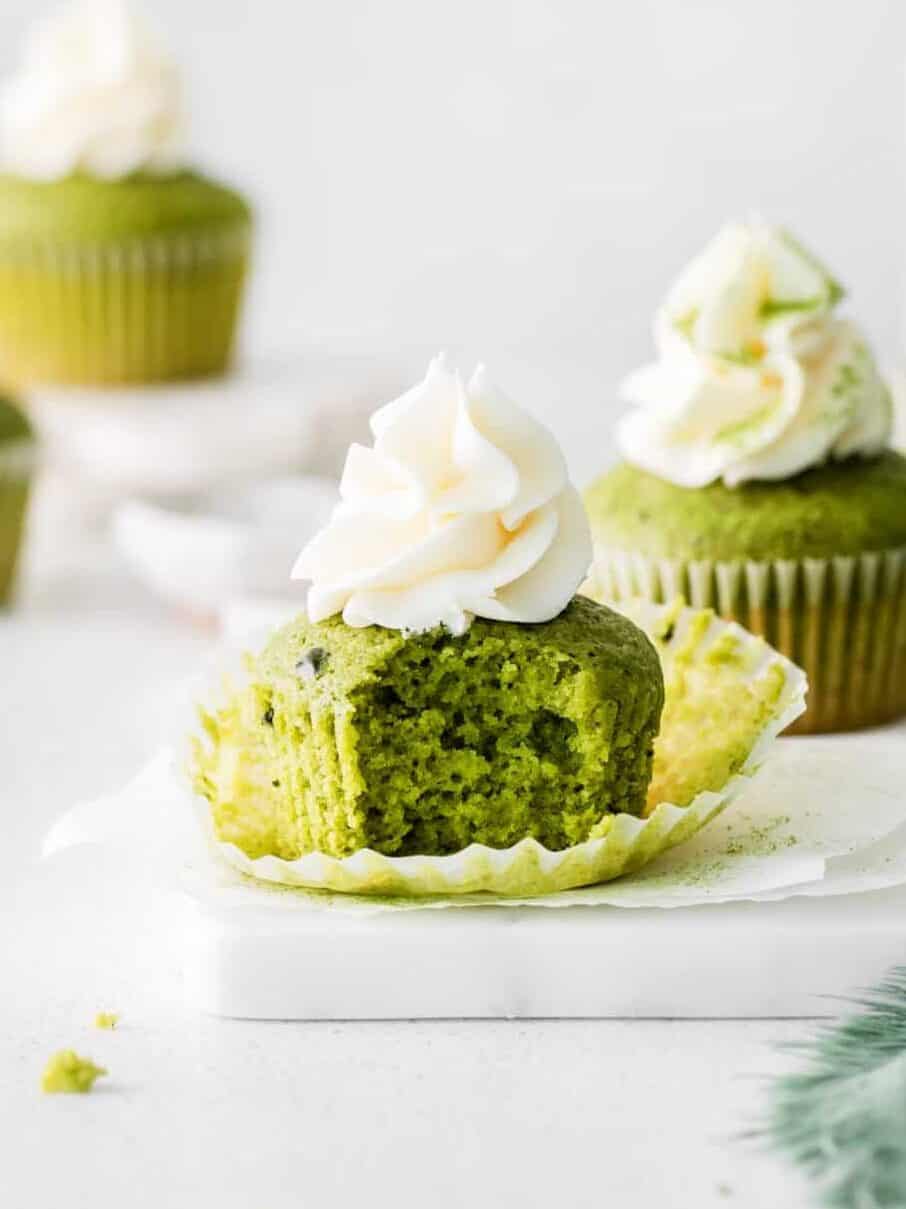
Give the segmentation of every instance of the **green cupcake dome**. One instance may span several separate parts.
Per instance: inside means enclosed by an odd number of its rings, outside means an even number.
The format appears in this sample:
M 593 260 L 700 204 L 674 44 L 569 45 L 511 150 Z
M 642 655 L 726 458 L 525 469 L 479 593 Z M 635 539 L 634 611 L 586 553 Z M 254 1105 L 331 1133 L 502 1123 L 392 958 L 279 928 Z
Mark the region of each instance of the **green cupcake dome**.
M 82 385 L 130 384 L 195 378 L 224 372 L 232 358 L 249 257 L 252 224 L 249 206 L 236 192 L 189 171 L 168 175 L 137 174 L 118 180 L 100 180 L 81 173 L 55 182 L 0 175 L 0 375 L 13 388 L 51 383 Z
M 627 464 L 621 464 L 597 480 L 584 495 L 596 545 L 642 554 L 650 558 L 771 561 L 786 559 L 824 559 L 906 546 L 906 457 L 889 450 L 873 460 L 855 458 L 814 468 L 790 479 L 776 482 L 751 482 L 730 489 L 720 482 L 696 489 L 683 488 Z
M 0 210 L 3 242 L 27 239 L 82 242 L 111 241 L 125 238 L 222 230 L 251 220 L 251 209 L 238 193 L 191 171 L 165 176 L 140 173 L 118 180 L 102 180 L 85 175 L 75 175 L 59 181 L 38 181 L 0 174 Z
M 341 858 L 366 847 L 390 855 L 449 853 L 475 842 L 502 849 L 530 836 L 554 850 L 589 839 L 610 812 L 643 813 L 664 696 L 663 677 L 657 653 L 648 638 L 627 618 L 579 596 L 555 620 L 533 626 L 476 619 L 465 635 L 454 637 L 442 628 L 411 636 L 376 627 L 350 629 L 338 617 L 314 625 L 301 617 L 275 635 L 254 666 L 250 685 L 205 722 L 209 741 L 197 747 L 195 777 L 197 788 L 210 801 L 216 833 L 253 857 L 271 854 L 290 860 L 315 849 Z

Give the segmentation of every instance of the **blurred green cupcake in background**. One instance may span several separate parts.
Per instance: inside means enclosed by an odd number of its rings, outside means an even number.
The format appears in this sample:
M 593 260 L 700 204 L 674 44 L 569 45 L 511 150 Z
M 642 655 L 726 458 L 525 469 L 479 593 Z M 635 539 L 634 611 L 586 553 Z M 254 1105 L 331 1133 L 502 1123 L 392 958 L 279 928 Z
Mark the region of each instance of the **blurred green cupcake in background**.
M 179 74 L 151 34 L 123 0 L 78 0 L 32 30 L 20 72 L 9 82 L 0 99 L 4 160 L 0 184 L 0 375 L 16 384 L 44 383 L 99 384 L 147 382 L 215 374 L 226 370 L 233 348 L 250 247 L 251 213 L 241 195 L 192 171 L 184 157 L 184 114 Z
M 648 598 L 659 602 L 681 594 L 697 607 L 710 607 L 757 633 L 806 670 L 810 682 L 809 709 L 795 729 L 814 732 L 853 729 L 906 715 L 906 458 L 890 450 L 892 411 L 890 397 L 861 330 L 835 311 L 843 292 L 831 275 L 785 231 L 754 221 L 729 226 L 687 267 L 658 313 L 655 332 L 659 361 L 629 377 L 623 392 L 636 406 L 619 425 L 619 445 L 625 461 L 591 486 L 585 496 L 596 550 L 589 590 L 602 599 Z
M 0 397 L 0 607 L 11 602 L 24 531 L 30 483 L 35 460 L 35 442 L 31 428 L 23 413 L 8 399 Z

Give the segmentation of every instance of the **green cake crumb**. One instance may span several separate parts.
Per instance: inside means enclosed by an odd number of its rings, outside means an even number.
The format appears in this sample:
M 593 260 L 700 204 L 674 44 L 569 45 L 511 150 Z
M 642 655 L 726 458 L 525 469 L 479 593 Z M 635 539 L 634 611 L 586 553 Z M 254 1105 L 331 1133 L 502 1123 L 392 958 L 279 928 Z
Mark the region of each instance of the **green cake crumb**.
M 90 1059 L 81 1057 L 72 1050 L 62 1050 L 53 1055 L 49 1060 L 42 1076 L 41 1085 L 42 1091 L 49 1094 L 84 1094 L 90 1092 L 96 1079 L 107 1075 L 107 1069 L 95 1065 Z
M 728 630 L 721 635 L 709 648 L 705 657 L 710 664 L 731 664 L 737 667 L 743 667 L 745 662 L 745 648 L 743 643 L 737 635 Z
M 94 1023 L 97 1028 L 104 1030 L 113 1030 L 117 1027 L 119 1020 L 119 1014 L 114 1012 L 105 1012 L 101 1011 L 96 1014 Z
M 207 740 L 196 745 L 194 773 L 197 789 L 210 801 L 216 835 L 254 858 L 268 854 L 291 860 L 313 850 L 342 858 L 366 847 L 391 856 L 454 853 L 475 842 L 502 849 L 530 836 L 555 851 L 600 835 L 615 813 L 643 814 L 664 695 L 660 662 L 651 641 L 626 616 L 578 596 L 556 619 L 532 626 L 476 618 L 464 636 L 454 636 L 441 627 L 415 636 L 377 627 L 351 628 L 336 617 L 314 625 L 301 616 L 275 635 L 254 666 L 250 684 L 204 722 Z

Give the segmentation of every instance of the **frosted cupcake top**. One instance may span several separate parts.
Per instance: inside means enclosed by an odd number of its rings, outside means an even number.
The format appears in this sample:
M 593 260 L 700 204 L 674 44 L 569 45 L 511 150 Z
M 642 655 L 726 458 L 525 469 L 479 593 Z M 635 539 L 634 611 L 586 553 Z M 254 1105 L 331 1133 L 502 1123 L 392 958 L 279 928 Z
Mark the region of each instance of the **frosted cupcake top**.
M 441 356 L 431 363 L 424 381 L 371 416 L 374 447 L 350 446 L 341 484 L 341 501 L 327 526 L 302 550 L 292 576 L 311 580 L 307 613 L 315 623 L 341 611 L 346 624 L 421 632 L 443 623 L 453 634 L 463 634 L 475 615 L 496 620 L 543 623 L 561 612 L 585 577 L 592 557 L 588 521 L 579 495 L 569 481 L 562 452 L 546 429 L 497 390 L 480 366 L 467 385 Z
M 785 231 L 756 220 L 728 225 L 682 273 L 659 310 L 654 323 L 658 362 L 635 372 L 623 383 L 623 396 L 637 406 L 619 426 L 618 441 L 626 460 L 678 485 L 695 489 L 721 479 L 730 487 L 752 479 L 779 480 L 831 459 L 877 455 L 889 442 L 892 420 L 890 397 L 859 327 L 834 313 L 843 291 L 826 270 Z
M 73 0 L 62 9 L 34 26 L 27 38 L 21 68 L 0 94 L 0 129 L 5 167 L 11 172 L 31 179 L 54 180 L 78 171 L 100 178 L 115 179 L 140 170 L 156 173 L 172 172 L 183 165 L 184 116 L 180 75 L 149 29 L 124 0 Z

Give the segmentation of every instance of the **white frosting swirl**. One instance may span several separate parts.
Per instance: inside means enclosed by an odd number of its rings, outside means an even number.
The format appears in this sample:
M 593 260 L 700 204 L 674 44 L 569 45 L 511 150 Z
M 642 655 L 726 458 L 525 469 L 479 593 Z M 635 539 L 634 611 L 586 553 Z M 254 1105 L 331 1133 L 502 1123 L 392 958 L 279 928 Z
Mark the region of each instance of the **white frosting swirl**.
M 623 396 L 639 406 L 621 422 L 617 438 L 626 460 L 683 487 L 700 487 L 722 478 L 729 487 L 751 479 L 783 479 L 832 458 L 877 455 L 889 442 L 892 420 L 890 396 L 862 334 L 853 323 L 832 314 L 843 292 L 826 271 L 785 232 L 755 220 L 725 227 L 679 278 L 657 315 L 654 329 L 659 362 L 632 374 L 623 384 Z
M 35 25 L 27 39 L 21 71 L 6 84 L 0 102 L 0 126 L 3 138 L 5 166 L 12 172 L 33 179 L 54 180 L 79 170 L 100 178 L 118 178 L 138 170 L 162 173 L 177 170 L 183 163 L 184 116 L 179 72 L 125 0 L 75 0 L 50 18 Z
M 308 616 L 316 622 L 341 611 L 349 626 L 377 625 L 407 631 L 422 631 L 443 623 L 454 635 L 464 633 L 474 615 L 505 621 L 543 622 L 561 613 L 585 576 L 592 556 L 589 528 L 581 497 L 569 482 L 562 453 L 549 432 L 497 390 L 480 367 L 467 385 L 440 357 L 432 362 L 423 382 L 372 415 L 373 448 L 350 447 L 341 484 L 341 501 L 326 528 L 304 549 L 293 570 L 293 577 L 312 580 L 308 598 Z

